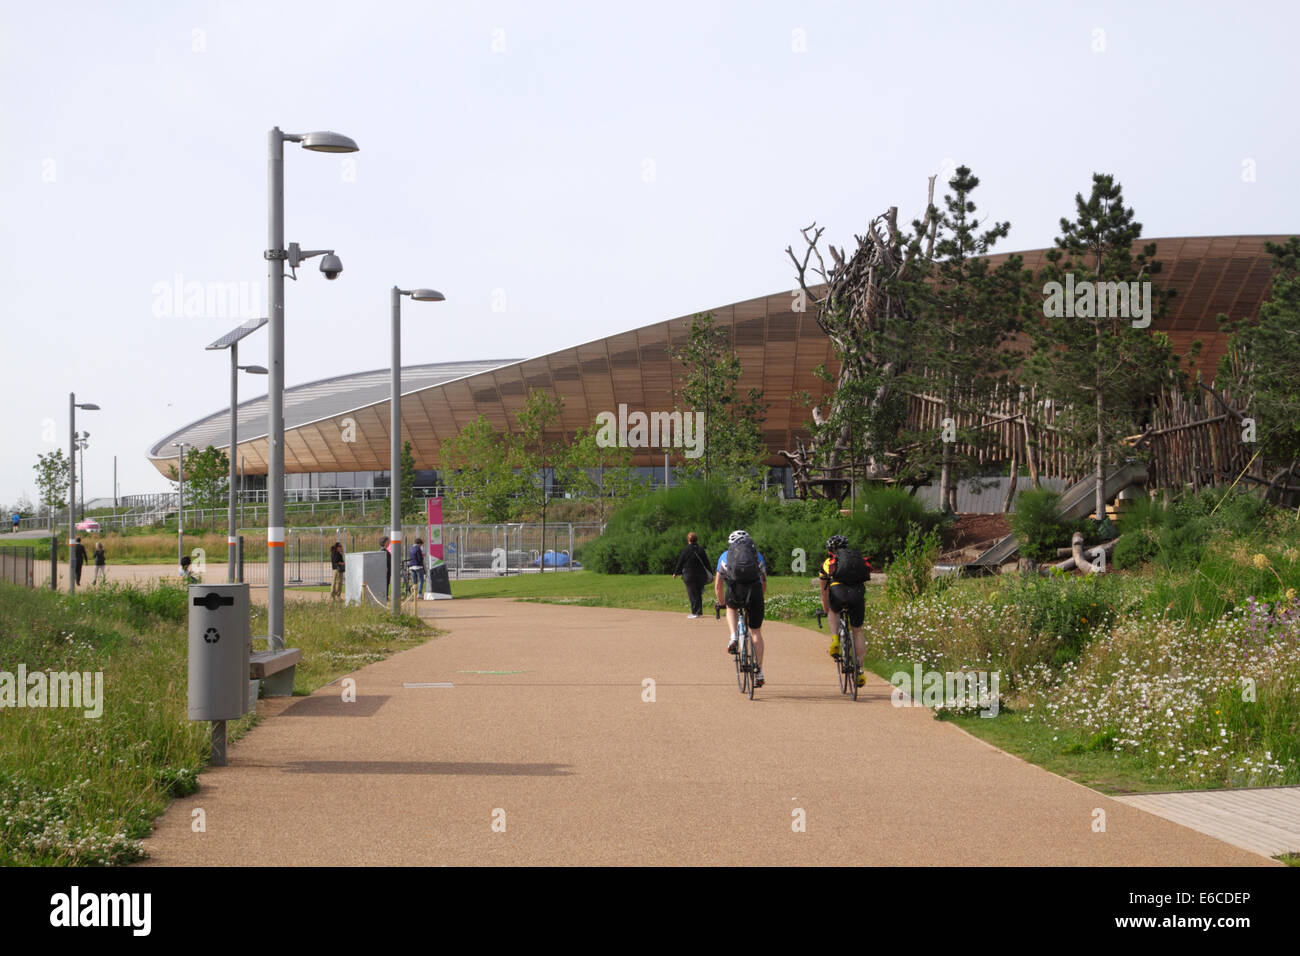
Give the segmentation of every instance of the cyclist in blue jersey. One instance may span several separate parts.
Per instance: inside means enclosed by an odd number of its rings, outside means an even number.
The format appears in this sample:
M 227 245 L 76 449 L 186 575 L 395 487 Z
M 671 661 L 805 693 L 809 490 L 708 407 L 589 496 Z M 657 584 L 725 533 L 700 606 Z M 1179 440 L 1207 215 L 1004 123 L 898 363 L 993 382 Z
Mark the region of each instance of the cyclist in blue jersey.
M 744 607 L 747 612 L 756 665 L 755 686 L 763 686 L 765 680 L 762 668 L 764 647 L 761 631 L 765 609 L 766 569 L 765 560 L 755 547 L 747 532 L 743 530 L 736 530 L 729 536 L 728 549 L 719 555 L 714 583 L 716 602 L 726 605 L 729 630 L 728 654 L 738 653 L 737 625 L 739 608 Z

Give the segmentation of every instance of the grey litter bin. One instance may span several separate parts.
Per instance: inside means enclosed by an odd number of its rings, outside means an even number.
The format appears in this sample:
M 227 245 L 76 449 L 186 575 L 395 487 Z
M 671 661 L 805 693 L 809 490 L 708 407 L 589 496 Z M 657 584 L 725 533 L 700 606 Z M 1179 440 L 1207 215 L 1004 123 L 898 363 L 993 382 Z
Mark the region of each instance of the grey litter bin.
M 191 720 L 225 721 L 240 718 L 249 710 L 249 652 L 250 636 L 248 584 L 191 584 L 188 589 L 188 713 Z

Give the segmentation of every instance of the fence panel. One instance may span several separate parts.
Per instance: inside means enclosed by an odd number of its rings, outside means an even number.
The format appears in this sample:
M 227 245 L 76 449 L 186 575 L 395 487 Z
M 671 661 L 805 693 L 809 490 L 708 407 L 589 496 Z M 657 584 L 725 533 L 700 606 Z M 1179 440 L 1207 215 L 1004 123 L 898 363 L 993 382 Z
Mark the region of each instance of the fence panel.
M 35 557 L 34 548 L 5 546 L 0 548 L 0 579 L 16 585 L 25 586 L 35 586 L 34 573 Z
M 540 523 L 528 524 L 511 523 L 492 525 L 443 525 L 444 558 L 453 577 L 532 572 L 539 571 L 543 549 L 556 556 L 547 561 L 546 570 L 574 570 L 574 552 L 600 535 L 604 527 L 597 523 L 547 523 L 544 542 Z M 380 550 L 380 543 L 389 531 L 385 525 L 286 529 L 285 586 L 319 586 L 331 583 L 329 549 L 336 540 L 343 546 L 344 554 Z M 267 586 L 265 529 L 248 529 L 239 532 L 245 536 L 244 582 L 256 587 Z M 404 528 L 404 550 L 418 537 L 426 537 L 426 528 L 420 525 Z M 428 553 L 427 539 L 423 550 Z

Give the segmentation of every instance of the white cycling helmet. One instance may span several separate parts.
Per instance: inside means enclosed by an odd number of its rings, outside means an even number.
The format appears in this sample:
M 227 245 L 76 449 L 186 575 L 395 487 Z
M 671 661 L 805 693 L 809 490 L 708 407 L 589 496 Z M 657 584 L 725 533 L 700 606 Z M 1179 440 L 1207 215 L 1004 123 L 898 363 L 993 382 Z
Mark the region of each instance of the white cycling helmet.
M 728 539 L 728 544 L 730 545 L 735 543 L 740 540 L 750 538 L 748 532 L 742 529 L 737 530 L 732 532 Z

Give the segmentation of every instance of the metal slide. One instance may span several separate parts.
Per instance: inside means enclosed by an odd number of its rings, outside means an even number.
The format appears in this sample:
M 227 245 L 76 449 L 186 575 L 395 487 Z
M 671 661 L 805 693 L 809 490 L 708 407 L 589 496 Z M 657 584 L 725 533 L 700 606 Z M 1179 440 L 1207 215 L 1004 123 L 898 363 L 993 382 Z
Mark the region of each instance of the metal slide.
M 1095 478 L 1090 475 L 1066 488 L 1061 494 L 1059 505 L 1062 516 L 1070 520 L 1076 520 L 1086 516 L 1094 511 Z M 969 573 L 991 572 L 1018 552 L 1018 542 L 1013 534 L 1008 534 L 974 560 L 965 565 Z M 1132 485 L 1144 485 L 1149 478 L 1144 464 L 1133 462 L 1119 467 L 1105 479 L 1104 496 L 1108 502 L 1113 500 L 1123 489 Z

